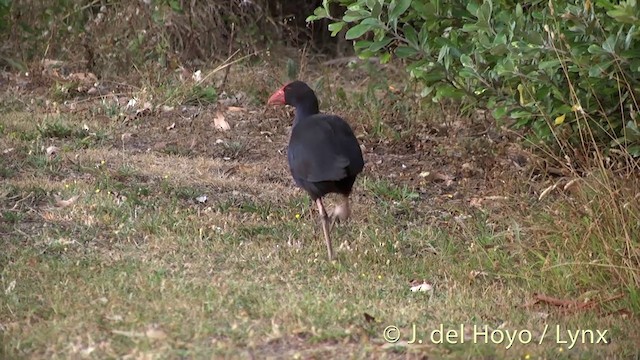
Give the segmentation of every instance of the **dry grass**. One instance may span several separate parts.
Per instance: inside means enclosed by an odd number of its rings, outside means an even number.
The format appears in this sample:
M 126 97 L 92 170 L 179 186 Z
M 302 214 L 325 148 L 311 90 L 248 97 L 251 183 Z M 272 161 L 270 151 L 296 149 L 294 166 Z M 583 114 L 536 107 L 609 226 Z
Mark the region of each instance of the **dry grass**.
M 475 135 L 483 123 L 440 113 L 382 88 L 368 93 L 360 72 L 343 71 L 357 91 L 329 77 L 306 73 L 306 79 L 321 79 L 320 95 L 333 111 L 347 115 L 365 146 L 366 170 L 354 195 L 354 219 L 336 230 L 337 262 L 327 262 L 316 217 L 306 196 L 291 185 L 283 152 L 288 134 L 287 113 L 258 106 L 277 85 L 264 68 L 233 69 L 228 91 L 243 95 L 235 105 L 243 110 L 224 112 L 233 129 L 221 133 L 211 125 L 216 106 L 205 105 L 127 118 L 98 100 L 85 111 L 49 113 L 44 97 L 21 105 L 6 92 L 2 103 L 16 104 L 1 114 L 0 151 L 4 151 L 0 165 L 0 233 L 3 251 L 0 255 L 0 330 L 2 334 L 2 355 L 7 358 L 206 358 L 210 357 L 303 358 L 619 358 L 638 357 L 637 317 L 640 312 L 638 250 L 640 227 L 636 179 L 618 180 L 593 172 L 565 191 L 560 187 L 539 200 L 540 193 L 559 179 L 530 177 L 538 170 L 532 160 L 521 169 L 513 164 L 511 142 Z M 570 347 L 568 331 L 593 330 L 607 331 L 608 345 L 581 343 Z M 434 329 L 461 330 L 465 343 L 437 344 L 429 337 Z M 151 100 L 161 102 L 171 79 L 145 90 Z M 536 294 L 551 296 L 576 306 L 565 308 L 542 302 L 535 304 Z M 398 326 L 402 338 L 395 345 L 385 342 L 383 332 L 389 326 Z M 494 338 L 474 337 L 474 326 L 495 329 Z M 411 286 L 425 281 L 434 287 L 430 292 L 410 292 Z M 508 332 L 531 342 L 498 340 Z M 422 343 L 408 344 L 414 324 Z M 52 144 L 61 150 L 52 158 L 42 151 Z M 243 143 L 232 156 L 226 152 L 231 143 Z M 60 206 L 59 199 L 79 198 L 70 206 Z M 410 119 L 436 119 L 411 125 Z M 592 308 L 578 307 L 593 300 Z M 206 204 L 195 200 L 206 194 Z

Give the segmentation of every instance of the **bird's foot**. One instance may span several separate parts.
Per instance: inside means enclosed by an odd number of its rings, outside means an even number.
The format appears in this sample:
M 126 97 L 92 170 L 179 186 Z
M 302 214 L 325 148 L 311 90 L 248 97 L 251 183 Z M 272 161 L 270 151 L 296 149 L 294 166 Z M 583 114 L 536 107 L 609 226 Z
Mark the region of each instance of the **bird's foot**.
M 348 202 L 338 205 L 336 205 L 334 209 L 330 212 L 329 217 L 331 220 L 330 229 L 333 229 L 335 223 L 340 223 L 341 221 L 345 221 L 349 218 L 350 214 L 350 208 Z

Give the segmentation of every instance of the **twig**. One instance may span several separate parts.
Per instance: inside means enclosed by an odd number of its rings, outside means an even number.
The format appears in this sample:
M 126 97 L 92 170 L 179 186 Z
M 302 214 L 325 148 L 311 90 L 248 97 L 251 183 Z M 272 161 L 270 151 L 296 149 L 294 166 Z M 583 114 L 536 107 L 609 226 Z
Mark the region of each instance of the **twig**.
M 233 43 L 235 32 L 235 23 L 231 23 L 231 32 L 228 47 L 228 58 L 230 58 L 233 45 Z M 225 70 L 224 76 L 222 82 L 219 87 L 220 89 L 220 93 L 223 90 L 227 80 L 231 67 L 232 66 L 228 66 Z
M 18 200 L 11 209 L 11 210 L 15 210 L 20 203 L 30 198 L 30 197 L 34 195 L 33 191 L 32 193 L 31 191 L 27 196 L 22 199 Z
M 568 300 L 556 298 L 547 295 L 541 294 L 536 293 L 533 300 L 521 306 L 527 308 L 542 302 L 569 310 L 583 310 L 592 308 L 596 306 L 622 298 L 625 294 L 619 294 L 615 295 L 603 300 L 599 301 L 595 300 L 591 300 L 586 302 L 581 302 L 573 300 Z

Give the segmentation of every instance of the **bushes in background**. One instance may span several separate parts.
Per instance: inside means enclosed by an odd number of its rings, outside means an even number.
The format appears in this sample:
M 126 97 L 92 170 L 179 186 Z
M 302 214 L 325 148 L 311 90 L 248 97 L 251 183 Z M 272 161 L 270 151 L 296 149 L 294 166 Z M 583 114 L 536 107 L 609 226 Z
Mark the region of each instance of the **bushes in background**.
M 496 119 L 511 119 L 510 124 L 531 129 L 535 139 L 557 145 L 561 153 L 576 156 L 576 149 L 582 149 L 582 157 L 595 146 L 608 150 L 621 151 L 634 157 L 640 156 L 640 132 L 637 118 L 640 84 L 640 12 L 635 0 L 620 1 L 596 0 L 579 1 L 541 0 L 521 3 L 499 0 L 470 1 L 410 0 L 326 0 L 307 20 L 332 19 L 329 29 L 335 34 L 347 26 L 346 39 L 355 41 L 353 46 L 361 57 L 378 56 L 383 62 L 395 57 L 403 60 L 412 77 L 423 85 L 422 95 L 432 97 L 436 101 L 443 98 L 456 98 L 472 105 L 490 109 Z M 345 7 L 342 13 L 330 13 L 331 3 L 339 3 Z
M 119 73 L 127 74 L 136 69 L 151 64 L 174 68 L 180 65 L 197 65 L 211 61 L 220 61 L 228 57 L 230 53 L 240 49 L 246 53 L 265 48 L 274 43 L 283 41 L 290 45 L 302 44 L 313 38 L 321 46 L 326 41 L 324 26 L 307 27 L 305 19 L 322 0 L 315 0 L 302 5 L 288 1 L 238 0 L 189 1 L 183 0 L 135 0 L 113 1 L 65 0 L 36 1 L 32 0 L 0 0 L 0 67 L 25 68 L 25 63 L 46 58 L 85 62 L 90 70 L 101 76 Z

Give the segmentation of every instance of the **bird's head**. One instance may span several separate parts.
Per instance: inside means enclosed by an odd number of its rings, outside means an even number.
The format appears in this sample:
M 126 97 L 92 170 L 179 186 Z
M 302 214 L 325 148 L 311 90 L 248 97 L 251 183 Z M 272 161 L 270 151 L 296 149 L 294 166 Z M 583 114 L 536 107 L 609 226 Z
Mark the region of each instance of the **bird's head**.
M 313 90 L 304 82 L 296 80 L 285 85 L 271 95 L 268 101 L 268 105 L 288 105 L 296 107 L 310 101 L 318 102 L 316 96 Z

